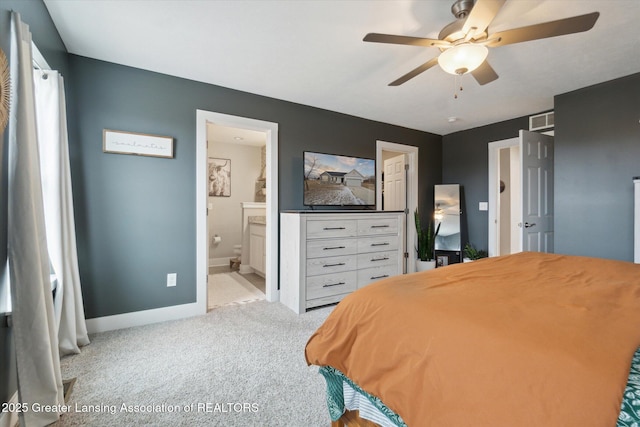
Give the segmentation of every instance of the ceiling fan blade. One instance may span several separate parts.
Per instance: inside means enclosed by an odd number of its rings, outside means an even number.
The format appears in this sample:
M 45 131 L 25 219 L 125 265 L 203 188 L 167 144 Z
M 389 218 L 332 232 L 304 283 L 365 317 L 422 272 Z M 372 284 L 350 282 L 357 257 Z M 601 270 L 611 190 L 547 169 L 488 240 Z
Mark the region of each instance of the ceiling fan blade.
M 463 26 L 462 31 L 465 34 L 473 36 L 482 34 L 487 28 L 503 5 L 506 0 L 477 0 L 467 18 Z
M 480 66 L 473 71 L 471 73 L 476 80 L 480 85 L 484 85 L 491 82 L 495 80 L 499 77 L 489 63 L 485 60 Z
M 443 40 L 422 38 L 417 37 L 393 35 L 374 33 L 368 33 L 362 41 L 371 42 L 407 45 L 431 47 L 451 47 L 451 43 Z
M 432 67 L 438 63 L 438 57 L 435 57 L 406 74 L 394 81 L 389 84 L 389 86 L 398 86 L 413 78 Z
M 599 16 L 599 11 L 587 14 L 558 20 L 504 31 L 490 35 L 486 45 L 490 47 L 494 47 L 534 40 L 582 32 L 589 30 L 593 27 Z

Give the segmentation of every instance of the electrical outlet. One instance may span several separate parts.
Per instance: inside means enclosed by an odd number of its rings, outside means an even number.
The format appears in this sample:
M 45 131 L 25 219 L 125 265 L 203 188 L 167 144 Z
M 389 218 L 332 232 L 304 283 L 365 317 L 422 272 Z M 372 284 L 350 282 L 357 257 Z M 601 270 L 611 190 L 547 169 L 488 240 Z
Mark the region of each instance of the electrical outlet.
M 175 287 L 177 283 L 177 273 L 171 273 L 167 274 L 167 287 Z

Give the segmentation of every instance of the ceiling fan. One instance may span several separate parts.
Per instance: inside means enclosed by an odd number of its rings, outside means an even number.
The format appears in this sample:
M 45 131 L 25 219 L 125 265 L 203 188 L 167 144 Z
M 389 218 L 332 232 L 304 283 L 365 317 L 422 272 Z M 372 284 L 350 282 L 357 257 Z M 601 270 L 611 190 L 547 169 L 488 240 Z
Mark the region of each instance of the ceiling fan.
M 488 48 L 587 31 L 593 27 L 599 16 L 599 11 L 563 19 L 493 33 L 489 33 L 488 28 L 506 0 L 476 0 L 474 6 L 474 0 L 456 0 L 450 10 L 457 19 L 443 28 L 436 39 L 374 33 L 367 34 L 362 41 L 382 43 L 431 47 L 440 48 L 440 54 L 389 84 L 389 86 L 398 86 L 413 78 L 437 64 L 448 73 L 456 75 L 471 74 L 481 86 L 497 79 L 498 75 L 487 61 Z

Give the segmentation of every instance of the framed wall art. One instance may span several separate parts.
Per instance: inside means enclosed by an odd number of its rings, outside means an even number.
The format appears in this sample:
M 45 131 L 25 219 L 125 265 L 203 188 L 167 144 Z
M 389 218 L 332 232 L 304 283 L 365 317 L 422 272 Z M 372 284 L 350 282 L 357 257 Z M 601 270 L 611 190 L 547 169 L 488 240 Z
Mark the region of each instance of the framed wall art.
M 231 159 L 212 158 L 208 158 L 208 165 L 209 189 L 209 196 L 213 196 L 230 197 L 231 193 L 230 183 L 231 175 Z
M 147 156 L 166 158 L 174 158 L 174 145 L 172 137 L 112 130 L 103 129 L 103 152 L 108 153 L 125 154 Z

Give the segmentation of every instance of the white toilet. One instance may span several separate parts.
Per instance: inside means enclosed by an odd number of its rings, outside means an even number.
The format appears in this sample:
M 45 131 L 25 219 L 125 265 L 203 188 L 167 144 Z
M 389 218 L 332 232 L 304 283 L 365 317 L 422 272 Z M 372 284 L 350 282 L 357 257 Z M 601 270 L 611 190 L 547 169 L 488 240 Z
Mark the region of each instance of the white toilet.
M 230 268 L 233 270 L 239 270 L 241 262 L 242 245 L 238 244 L 239 245 L 234 245 L 233 250 L 235 257 L 231 258 L 230 261 Z

